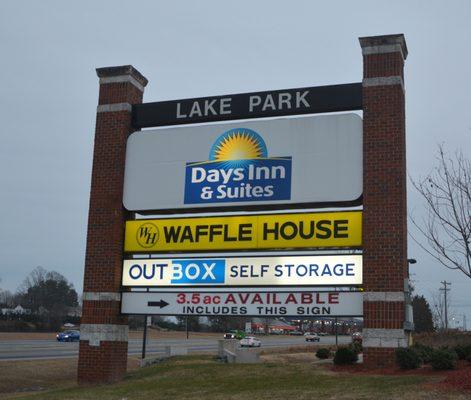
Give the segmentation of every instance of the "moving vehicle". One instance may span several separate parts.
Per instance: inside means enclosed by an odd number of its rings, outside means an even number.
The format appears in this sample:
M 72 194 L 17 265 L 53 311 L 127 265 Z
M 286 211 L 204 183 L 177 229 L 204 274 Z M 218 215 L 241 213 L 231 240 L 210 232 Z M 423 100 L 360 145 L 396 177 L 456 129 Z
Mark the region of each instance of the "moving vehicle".
M 58 333 L 56 336 L 57 341 L 62 342 L 70 342 L 79 341 L 80 339 L 80 332 L 75 330 L 70 330 L 72 331 L 67 331 Z
M 298 330 L 293 330 L 295 331 L 291 331 L 290 330 L 289 335 L 299 336 L 302 336 L 303 334 L 302 332 Z
M 261 341 L 258 339 L 252 336 L 248 336 L 240 340 L 240 346 L 243 347 L 261 347 Z
M 320 340 L 320 338 L 318 334 L 314 332 L 309 332 L 304 335 L 305 339 L 307 342 L 311 341 L 315 341 L 319 342 Z
M 238 330 L 232 330 L 224 334 L 224 339 L 238 339 L 238 340 L 242 339 L 246 336 L 245 333 L 245 332 Z

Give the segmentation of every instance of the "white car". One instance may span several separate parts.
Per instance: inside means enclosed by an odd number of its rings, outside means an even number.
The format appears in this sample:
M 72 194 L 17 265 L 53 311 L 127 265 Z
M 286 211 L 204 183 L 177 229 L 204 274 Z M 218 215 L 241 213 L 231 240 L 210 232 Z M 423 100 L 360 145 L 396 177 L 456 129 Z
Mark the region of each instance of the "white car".
M 256 338 L 251 336 L 248 336 L 240 340 L 240 346 L 243 347 L 259 347 L 261 346 L 261 342 L 260 340 Z
M 304 335 L 306 341 L 315 341 L 319 342 L 320 340 L 320 338 L 318 334 L 313 332 L 309 332 Z

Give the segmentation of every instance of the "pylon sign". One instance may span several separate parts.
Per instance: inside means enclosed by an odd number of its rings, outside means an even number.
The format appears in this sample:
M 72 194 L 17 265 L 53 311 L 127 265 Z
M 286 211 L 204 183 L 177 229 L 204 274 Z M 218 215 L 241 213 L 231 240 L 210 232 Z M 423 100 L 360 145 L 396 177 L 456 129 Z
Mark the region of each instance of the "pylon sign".
M 91 187 L 84 285 L 84 307 L 78 369 L 79 382 L 111 382 L 121 378 L 126 370 L 128 323 L 117 311 L 120 302 L 122 314 L 238 315 L 277 316 L 361 316 L 365 305 L 363 340 L 365 366 L 374 367 L 392 366 L 395 348 L 407 346 L 407 325 L 404 320 L 408 271 L 407 254 L 407 229 L 404 66 L 408 51 L 403 34 L 359 38 L 363 56 L 363 80 L 356 83 L 214 96 L 140 104 L 148 80 L 130 65 L 97 69 L 100 82 Z M 361 273 L 358 262 L 352 276 L 350 266 L 338 260 L 342 257 L 361 256 Z M 322 257 L 336 257 L 334 269 L 331 262 L 315 263 Z M 362 118 L 346 112 L 363 111 Z M 356 286 L 364 284 L 367 291 L 363 294 Z

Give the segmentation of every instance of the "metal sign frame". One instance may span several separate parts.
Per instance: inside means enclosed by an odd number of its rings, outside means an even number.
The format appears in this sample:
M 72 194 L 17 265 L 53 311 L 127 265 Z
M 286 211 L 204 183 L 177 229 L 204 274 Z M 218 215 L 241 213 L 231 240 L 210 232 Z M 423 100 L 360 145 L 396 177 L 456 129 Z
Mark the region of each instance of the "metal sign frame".
M 136 258 L 123 260 L 123 269 L 121 282 L 123 288 L 136 288 L 143 289 L 148 288 L 154 291 L 162 289 L 173 289 L 181 291 L 208 290 L 218 288 L 223 288 L 231 291 L 235 288 L 242 288 L 246 289 L 253 288 L 266 288 L 277 289 L 277 291 L 289 290 L 289 288 L 305 288 L 320 287 L 324 288 L 329 287 L 354 287 L 361 286 L 363 281 L 362 254 L 340 254 L 336 253 L 314 254 L 297 254 L 285 253 L 282 255 L 258 254 L 254 255 L 250 254 L 242 256 L 226 256 L 219 254 L 214 254 L 202 257 L 197 255 L 187 256 L 166 256 L 155 258 Z M 276 257 L 297 258 L 305 258 L 312 257 L 314 261 L 321 258 L 340 257 L 357 259 L 358 265 L 355 265 L 354 272 L 355 270 L 354 278 L 359 279 L 359 281 L 352 283 L 313 283 L 281 284 L 277 285 L 273 284 L 262 284 L 258 283 L 250 285 L 236 284 L 237 285 L 217 284 L 190 284 L 158 285 L 147 284 L 147 285 L 123 285 L 125 270 L 124 263 L 141 262 L 146 261 L 150 263 L 163 260 L 173 260 L 182 259 L 199 261 L 213 259 L 225 260 L 236 259 L 251 259 L 258 258 L 263 259 Z
M 363 110 L 362 83 L 346 84 L 257 92 L 146 103 L 132 105 L 132 126 L 138 129 L 142 128 L 241 120 L 283 116 Z M 319 286 L 304 286 L 300 289 L 296 290 L 299 285 L 274 287 L 266 286 L 208 286 L 199 287 L 195 286 L 183 287 L 142 287 L 130 292 L 122 292 L 121 307 L 122 309 L 122 299 L 130 294 L 175 293 L 278 293 L 303 293 L 307 291 L 314 293 L 360 293 L 356 291 L 318 290 Z M 179 213 L 182 219 L 186 213 L 223 212 L 237 211 L 282 210 L 289 211 L 295 209 L 351 207 L 362 205 L 363 195 L 351 201 L 325 202 L 298 204 L 289 204 L 287 208 L 282 208 L 278 205 L 272 204 L 265 205 L 261 208 L 259 204 L 229 207 L 194 208 L 159 210 L 160 215 Z M 278 99 L 277 106 L 254 108 L 254 99 Z M 247 253 L 250 249 L 236 250 L 219 250 L 216 257 L 228 252 L 236 254 L 224 258 L 236 257 L 238 252 Z M 191 256 L 186 256 L 187 251 L 177 251 L 186 258 L 201 258 L 198 251 L 191 251 Z M 142 215 L 155 214 L 155 210 L 138 211 Z M 248 257 L 267 257 L 255 249 L 255 254 Z M 349 317 L 364 316 L 362 311 L 355 314 L 342 316 Z M 353 287 L 356 285 L 332 285 L 330 287 Z M 164 252 L 159 258 L 173 258 Z M 256 314 L 243 314 L 247 317 L 260 316 Z M 285 106 L 288 98 L 292 100 L 290 106 Z M 219 105 L 219 110 L 214 112 L 213 105 Z M 173 313 L 167 314 L 162 313 L 156 315 L 180 315 Z M 287 251 L 295 256 L 297 250 Z M 199 112 L 187 112 L 193 108 Z M 321 255 L 338 255 L 331 253 L 325 253 Z M 202 316 L 215 314 L 194 314 Z M 354 246 L 349 250 L 362 247 Z M 347 249 L 339 247 L 339 251 Z M 208 253 L 208 249 L 201 252 Z M 281 106 L 284 100 L 285 107 Z

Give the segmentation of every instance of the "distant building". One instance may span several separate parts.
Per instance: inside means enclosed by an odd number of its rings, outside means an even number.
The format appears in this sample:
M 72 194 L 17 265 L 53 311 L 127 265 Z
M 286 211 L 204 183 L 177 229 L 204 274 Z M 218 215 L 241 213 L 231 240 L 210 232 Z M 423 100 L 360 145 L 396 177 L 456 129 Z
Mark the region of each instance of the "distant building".
M 3 308 L 1 309 L 1 313 L 4 315 L 21 315 L 30 314 L 30 310 L 28 309 L 23 308 L 21 305 L 18 305 L 14 308 Z
M 268 328 L 268 333 L 277 334 L 285 334 L 298 329 L 294 326 L 293 326 L 286 322 L 276 319 L 257 318 L 253 318 L 251 322 L 251 326 L 252 332 L 257 333 L 267 333 L 266 331 Z

